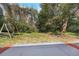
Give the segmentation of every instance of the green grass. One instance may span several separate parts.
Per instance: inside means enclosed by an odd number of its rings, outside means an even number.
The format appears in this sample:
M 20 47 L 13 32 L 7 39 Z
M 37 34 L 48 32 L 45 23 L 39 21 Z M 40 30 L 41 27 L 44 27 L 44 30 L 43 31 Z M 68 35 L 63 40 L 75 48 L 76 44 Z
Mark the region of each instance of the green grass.
M 73 37 L 79 38 L 79 33 L 67 32 L 63 33 Z
M 28 43 L 26 44 L 33 43 L 37 43 L 50 42 L 57 42 L 58 40 L 52 38 L 54 37 L 50 36 L 46 33 L 17 33 L 20 35 L 16 35 L 11 39 L 10 39 L 6 37 L 0 37 L 0 45 L 4 45 L 8 43 L 13 44 L 23 44 Z
M 51 35 L 48 33 L 37 33 L 33 32 L 31 33 L 17 33 L 17 35 L 14 35 L 14 37 L 10 39 L 10 38 L 3 36 L 4 37 L 0 37 L 0 44 L 1 46 L 5 45 L 9 43 L 10 44 L 27 44 L 34 43 L 38 43 L 51 42 L 58 42 L 69 41 L 73 41 L 68 39 L 69 38 L 63 37 L 58 37 L 55 35 Z M 65 34 L 75 37 L 76 37 L 75 33 L 66 32 Z

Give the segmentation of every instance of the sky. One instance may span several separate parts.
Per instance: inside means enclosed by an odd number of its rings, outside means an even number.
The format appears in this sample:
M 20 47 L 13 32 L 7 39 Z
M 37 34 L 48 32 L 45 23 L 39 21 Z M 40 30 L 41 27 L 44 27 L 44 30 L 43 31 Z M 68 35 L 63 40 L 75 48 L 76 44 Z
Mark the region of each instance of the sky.
M 21 3 L 18 5 L 25 7 L 33 8 L 37 10 L 39 12 L 41 10 L 40 3 Z

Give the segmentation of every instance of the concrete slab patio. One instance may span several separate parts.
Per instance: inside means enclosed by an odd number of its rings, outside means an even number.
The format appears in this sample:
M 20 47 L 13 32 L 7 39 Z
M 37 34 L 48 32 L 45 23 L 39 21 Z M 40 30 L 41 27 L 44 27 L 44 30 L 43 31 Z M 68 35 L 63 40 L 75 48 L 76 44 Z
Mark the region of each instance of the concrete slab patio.
M 61 44 L 52 44 L 50 45 L 46 45 L 32 46 L 25 46 L 13 47 L 0 54 L 0 56 L 79 56 L 79 50 L 75 48 L 71 47 L 67 45 Z

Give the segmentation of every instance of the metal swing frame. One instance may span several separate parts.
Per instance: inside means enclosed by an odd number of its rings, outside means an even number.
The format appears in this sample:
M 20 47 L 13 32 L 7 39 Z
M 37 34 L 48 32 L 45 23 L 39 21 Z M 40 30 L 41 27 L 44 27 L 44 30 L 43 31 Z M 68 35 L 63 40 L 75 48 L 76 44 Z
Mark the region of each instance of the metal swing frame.
M 4 28 L 4 26 L 7 31 L 10 39 L 11 37 L 12 39 L 12 36 L 8 28 L 8 26 L 6 22 L 4 22 L 0 30 L 0 34 L 1 34 Z M 3 17 L 6 18 L 4 20 L 7 18 Z

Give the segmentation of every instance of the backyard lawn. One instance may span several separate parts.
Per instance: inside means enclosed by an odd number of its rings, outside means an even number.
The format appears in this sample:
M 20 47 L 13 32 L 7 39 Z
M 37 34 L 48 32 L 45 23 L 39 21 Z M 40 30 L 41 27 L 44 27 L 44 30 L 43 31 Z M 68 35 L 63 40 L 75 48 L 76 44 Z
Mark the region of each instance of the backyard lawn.
M 55 34 L 50 35 L 50 33 L 17 33 L 20 35 L 14 35 L 14 37 L 10 39 L 10 38 L 3 36 L 4 37 L 0 37 L 0 45 L 2 46 L 8 44 L 25 44 L 36 43 L 40 43 L 49 42 L 47 43 L 52 42 L 62 42 L 66 41 L 70 42 L 75 41 L 75 39 L 79 38 L 78 35 L 77 35 L 74 33 L 67 32 L 63 34 L 66 34 L 64 35 L 59 36 L 61 35 L 53 35 Z

